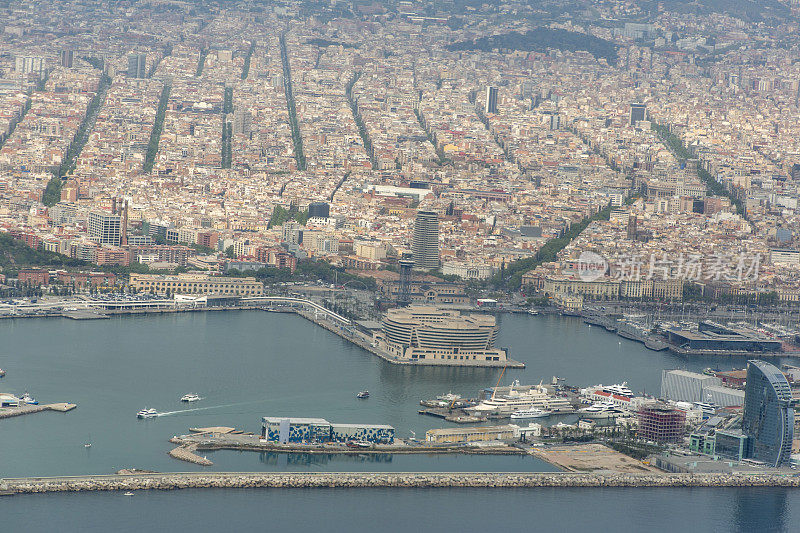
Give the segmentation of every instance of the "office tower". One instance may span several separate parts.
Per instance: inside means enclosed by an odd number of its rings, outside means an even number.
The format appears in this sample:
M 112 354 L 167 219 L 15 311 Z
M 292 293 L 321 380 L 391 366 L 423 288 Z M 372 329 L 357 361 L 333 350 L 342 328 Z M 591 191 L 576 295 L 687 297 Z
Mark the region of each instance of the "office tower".
M 288 221 L 282 226 L 283 242 L 289 244 L 298 245 L 303 243 L 303 226 L 294 221 Z
M 60 53 L 60 63 L 62 67 L 69 68 L 73 68 L 73 62 L 74 52 L 71 50 L 62 50 Z
M 792 396 L 789 384 L 785 376 L 777 367 L 764 361 L 748 360 L 742 427 L 742 431 L 748 436 L 748 457 L 776 467 L 789 463 L 792 447 L 794 428 L 794 410 L 792 406 Z
M 330 208 L 328 202 L 313 202 L 309 204 L 308 213 L 309 218 L 313 217 L 322 218 L 329 218 L 330 214 Z
M 560 128 L 560 115 L 556 114 L 552 114 L 554 115 L 550 115 L 549 124 L 549 129 L 552 130 L 559 130 Z
M 638 121 L 642 121 L 646 120 L 646 105 L 639 103 L 631 103 L 630 106 L 630 125 L 635 126 Z
M 15 68 L 16 72 L 24 74 L 36 74 L 40 76 L 44 73 L 44 60 L 42 57 L 34 56 L 19 56 L 15 58 Z
M 146 78 L 146 54 L 142 53 L 133 53 L 128 55 L 128 61 L 127 78 Z
M 252 130 L 252 116 L 248 110 L 236 110 L 233 117 L 232 132 L 235 135 L 242 135 L 249 136 Z
M 498 88 L 493 86 L 488 86 L 486 94 L 485 111 L 486 115 L 487 114 L 491 113 L 496 114 L 497 112 Z
M 121 219 L 120 215 L 99 211 L 90 211 L 88 219 L 88 231 L 90 239 L 101 244 L 120 245 L 121 239 Z
M 630 215 L 628 219 L 627 228 L 627 238 L 630 240 L 636 240 L 638 232 L 638 218 L 634 215 Z
M 416 268 L 428 270 L 439 268 L 439 230 L 438 213 L 431 211 L 418 211 L 416 218 L 414 229 L 412 247 L 413 258 Z

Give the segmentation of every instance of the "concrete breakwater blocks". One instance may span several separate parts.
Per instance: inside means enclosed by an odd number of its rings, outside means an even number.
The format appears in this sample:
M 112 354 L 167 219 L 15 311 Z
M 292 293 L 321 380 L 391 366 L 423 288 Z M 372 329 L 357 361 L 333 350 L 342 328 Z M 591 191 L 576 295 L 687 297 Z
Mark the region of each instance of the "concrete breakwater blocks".
M 6 494 L 95 491 L 166 490 L 191 488 L 459 488 L 611 487 L 800 487 L 800 477 L 773 475 L 686 474 L 601 474 L 537 473 L 173 473 L 42 478 L 21 478 L 0 480 L 0 492 Z

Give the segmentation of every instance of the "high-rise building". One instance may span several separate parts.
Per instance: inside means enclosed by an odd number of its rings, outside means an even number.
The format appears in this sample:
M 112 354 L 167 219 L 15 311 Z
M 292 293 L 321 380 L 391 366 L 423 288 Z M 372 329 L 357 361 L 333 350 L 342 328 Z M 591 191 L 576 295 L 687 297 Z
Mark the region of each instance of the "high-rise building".
M 414 229 L 412 247 L 413 258 L 416 268 L 428 270 L 439 268 L 439 228 L 438 213 L 433 211 L 418 211 L 416 218 Z
M 638 413 L 638 421 L 639 425 L 638 436 L 641 439 L 664 443 L 677 442 L 681 442 L 685 429 L 685 422 L 686 412 L 672 408 L 658 402 L 654 402 L 643 406 Z
M 242 135 L 249 136 L 252 130 L 252 114 L 247 110 L 236 110 L 233 115 L 232 131 L 233 135 Z
M 638 121 L 642 121 L 646 120 L 646 105 L 639 103 L 630 103 L 630 125 L 635 126 Z
M 313 202 L 309 204 L 308 210 L 308 214 L 309 218 L 315 217 L 318 218 L 324 218 L 326 219 L 330 217 L 330 205 L 326 202 Z
M 120 245 L 121 239 L 121 216 L 117 214 L 113 214 L 101 211 L 90 211 L 88 219 L 88 233 L 91 240 L 98 243 L 103 244 Z
M 290 244 L 298 245 L 303 243 L 303 226 L 294 221 L 288 221 L 282 226 L 283 242 Z
M 498 92 L 498 88 L 493 86 L 488 86 L 486 92 L 485 113 L 487 114 L 491 113 L 496 114 L 497 112 Z
M 560 129 L 560 115 L 556 114 L 551 114 L 549 120 L 549 129 L 554 131 Z
M 44 73 L 45 68 L 44 58 L 37 56 L 17 56 L 15 59 L 15 71 L 22 74 L 36 74 L 40 76 Z
M 789 384 L 784 374 L 772 364 L 757 360 L 748 360 L 742 427 L 743 432 L 748 436 L 748 457 L 761 461 L 775 467 L 789 463 L 792 447 L 794 428 L 794 410 L 792 406 L 792 396 Z
M 62 50 L 60 53 L 60 63 L 62 67 L 69 68 L 73 68 L 73 62 L 74 54 L 73 50 Z
M 146 78 L 146 54 L 142 53 L 133 53 L 128 55 L 128 61 L 127 78 Z
M 638 229 L 637 218 L 634 214 L 628 217 L 627 232 L 627 238 L 630 240 L 637 240 Z

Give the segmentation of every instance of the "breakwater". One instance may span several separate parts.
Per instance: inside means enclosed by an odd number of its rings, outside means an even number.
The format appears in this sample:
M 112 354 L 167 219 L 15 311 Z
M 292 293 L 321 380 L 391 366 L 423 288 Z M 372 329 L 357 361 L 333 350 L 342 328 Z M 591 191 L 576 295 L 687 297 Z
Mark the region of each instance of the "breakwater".
M 0 494 L 99 491 L 166 490 L 193 488 L 468 488 L 604 487 L 800 487 L 800 477 L 773 475 L 699 474 L 599 474 L 547 473 L 378 473 L 357 472 L 353 473 L 176 473 L 62 477 L 0 479 Z

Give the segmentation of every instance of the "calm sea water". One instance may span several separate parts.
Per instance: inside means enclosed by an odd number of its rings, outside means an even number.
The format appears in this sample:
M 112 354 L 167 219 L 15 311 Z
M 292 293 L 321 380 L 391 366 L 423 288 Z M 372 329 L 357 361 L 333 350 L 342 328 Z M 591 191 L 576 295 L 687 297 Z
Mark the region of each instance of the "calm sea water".
M 0 391 L 21 393 L 27 390 L 42 403 L 66 401 L 79 405 L 71 413 L 39 413 L 0 421 L 0 476 L 12 476 L 108 473 L 127 467 L 166 471 L 202 469 L 167 457 L 170 436 L 186 433 L 190 427 L 231 426 L 258 433 L 262 416 L 294 416 L 321 417 L 340 422 L 386 423 L 395 426 L 399 436 L 424 436 L 425 430 L 449 425 L 442 420 L 418 415 L 419 401 L 450 391 L 471 397 L 496 383 L 501 370 L 485 369 L 403 367 L 389 364 L 294 315 L 252 311 L 115 318 L 97 321 L 74 321 L 66 319 L 0 320 L 0 367 L 8 371 L 0 383 Z M 654 351 L 574 319 L 502 315 L 500 345 L 511 347 L 513 357 L 529 364 L 525 370 L 507 370 L 503 383 L 516 379 L 528 384 L 558 375 L 576 386 L 627 381 L 635 391 L 658 391 L 662 368 L 700 369 L 719 362 L 705 359 L 690 360 Z M 378 457 L 373 460 L 335 456 L 310 457 L 222 451 L 209 454 L 214 470 L 317 470 L 484 471 L 553 470 L 549 465 L 529 457 L 417 456 Z M 135 413 L 145 406 L 174 414 L 140 421 Z M 199 393 L 205 400 L 188 406 L 178 400 L 185 392 Z M 357 401 L 355 392 L 370 389 L 371 398 Z M 723 366 L 743 365 L 744 360 L 723 360 Z
M 496 489 L 306 489 L 142 491 L 129 498 L 119 493 L 99 493 L 17 496 L 0 499 L 0 529 L 9 532 L 130 532 L 153 531 L 189 532 L 226 531 L 331 531 L 429 532 L 444 531 L 467 532 L 611 531 L 630 532 L 772 532 L 797 531 L 800 520 L 800 492 L 774 489 L 566 489 Z
M 127 467 L 166 471 L 189 471 L 203 468 L 170 459 L 168 438 L 194 427 L 221 425 L 258 432 L 262 415 L 325 417 L 332 421 L 392 424 L 400 436 L 423 435 L 427 429 L 449 425 L 445 421 L 416 414 L 419 401 L 450 391 L 471 397 L 497 381 L 500 370 L 392 366 L 297 316 L 254 311 L 115 318 L 101 321 L 74 321 L 63 319 L 0 321 L 0 366 L 9 372 L 0 382 L 0 391 L 29 392 L 43 403 L 67 401 L 79 404 L 71 413 L 42 413 L 0 421 L 0 477 L 109 473 Z M 131 499 L 117 494 L 61 494 L 0 499 L 0 531 L 76 530 L 110 531 L 173 530 L 224 530 L 267 523 L 298 531 L 318 529 L 321 517 L 332 531 L 373 528 L 380 517 L 381 530 L 482 529 L 584 530 L 597 525 L 635 531 L 652 529 L 652 524 L 667 524 L 669 530 L 770 531 L 792 530 L 800 518 L 800 493 L 781 490 L 562 489 L 478 491 L 480 490 L 302 490 L 141 492 Z M 536 382 L 557 375 L 578 386 L 627 381 L 635 391 L 658 391 L 663 368 L 742 367 L 744 359 L 685 358 L 653 351 L 575 319 L 502 315 L 500 345 L 512 347 L 512 356 L 529 364 L 525 370 L 508 370 L 502 381 Z M 554 468 L 532 457 L 402 456 L 357 457 L 285 455 L 224 451 L 207 454 L 215 463 L 211 470 L 274 471 L 550 471 Z M 144 406 L 173 414 L 142 422 L 134 414 Z M 205 399 L 188 407 L 178 399 L 187 392 L 197 392 Z M 372 396 L 366 401 L 355 400 L 355 392 L 367 388 Z

